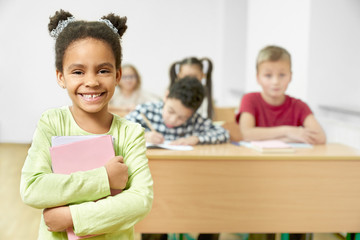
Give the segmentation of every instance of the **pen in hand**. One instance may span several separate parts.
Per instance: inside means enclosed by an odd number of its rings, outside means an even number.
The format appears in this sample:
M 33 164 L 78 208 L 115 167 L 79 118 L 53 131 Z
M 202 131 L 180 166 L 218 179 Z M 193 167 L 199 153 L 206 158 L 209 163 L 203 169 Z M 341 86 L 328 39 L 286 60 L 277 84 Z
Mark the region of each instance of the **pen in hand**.
M 163 135 L 156 131 L 154 127 L 153 127 L 151 123 L 143 113 L 140 113 L 146 124 L 149 128 L 152 131 L 150 132 L 145 133 L 145 138 L 147 142 L 156 143 L 154 144 L 159 144 L 164 142 L 164 138 Z
M 146 124 L 149 128 L 150 130 L 156 132 L 156 131 L 149 120 L 147 118 L 143 113 L 140 113 Z

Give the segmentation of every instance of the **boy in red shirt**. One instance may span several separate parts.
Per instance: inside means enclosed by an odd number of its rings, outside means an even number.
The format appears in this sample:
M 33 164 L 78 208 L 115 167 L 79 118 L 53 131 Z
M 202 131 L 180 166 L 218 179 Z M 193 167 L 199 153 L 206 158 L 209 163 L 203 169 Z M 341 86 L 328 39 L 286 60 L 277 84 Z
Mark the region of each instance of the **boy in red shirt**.
M 263 140 L 272 139 L 282 140 L 286 142 L 303 142 L 311 144 L 324 144 L 326 141 L 326 137 L 322 128 L 314 116 L 307 104 L 298 99 L 286 95 L 285 92 L 291 80 L 292 75 L 291 68 L 291 57 L 286 49 L 276 46 L 267 46 L 260 51 L 257 58 L 257 82 L 262 86 L 262 91 L 258 92 L 245 94 L 242 99 L 239 112 L 236 116 L 236 120 L 239 124 L 243 137 L 245 141 Z

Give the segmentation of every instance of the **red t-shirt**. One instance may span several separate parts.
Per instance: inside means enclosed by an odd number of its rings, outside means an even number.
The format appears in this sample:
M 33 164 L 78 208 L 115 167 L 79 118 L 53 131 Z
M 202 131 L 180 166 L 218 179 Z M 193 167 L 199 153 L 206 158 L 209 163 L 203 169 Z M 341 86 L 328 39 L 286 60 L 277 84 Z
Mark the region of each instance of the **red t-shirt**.
M 309 108 L 307 104 L 300 100 L 286 95 L 285 101 L 282 105 L 276 106 L 271 105 L 264 101 L 262 97 L 260 92 L 256 92 L 250 93 L 244 95 L 241 101 L 239 112 L 236 116 L 237 123 L 239 123 L 239 119 L 242 112 L 248 112 L 254 116 L 256 121 L 255 126 L 260 127 L 271 127 L 284 125 L 291 126 L 303 126 L 303 123 L 306 117 L 312 113 L 311 109 Z

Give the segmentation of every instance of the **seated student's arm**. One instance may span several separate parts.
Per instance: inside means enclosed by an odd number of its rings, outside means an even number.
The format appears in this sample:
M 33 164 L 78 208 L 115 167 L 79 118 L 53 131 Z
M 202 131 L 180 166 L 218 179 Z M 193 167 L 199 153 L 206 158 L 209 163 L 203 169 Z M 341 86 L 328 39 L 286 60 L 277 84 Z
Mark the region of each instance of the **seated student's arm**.
M 281 140 L 287 142 L 305 142 L 311 144 L 321 144 L 325 143 L 326 139 L 325 134 L 320 125 L 312 114 L 306 117 L 304 123 L 304 127 L 287 126 L 267 127 L 255 127 L 255 117 L 251 114 L 247 112 L 243 112 L 240 117 L 239 125 L 244 141 L 250 141 L 263 140 L 276 139 Z
M 163 143 L 165 139 L 164 140 L 164 136 L 160 133 L 155 131 L 146 131 L 145 136 L 146 143 L 147 142 L 155 144 L 159 144 Z
M 283 139 L 279 139 L 288 142 L 303 142 L 311 144 L 325 144 L 326 142 L 326 137 L 325 133 L 313 114 L 309 114 L 305 119 L 303 125 L 304 126 L 298 127 L 284 126 L 286 130 L 286 135 Z
M 142 114 L 144 114 L 146 113 L 146 109 L 141 107 L 143 105 L 138 105 L 138 107 L 127 115 L 126 116 L 125 118 L 130 121 L 135 122 L 141 124 L 142 127 L 145 128 L 145 138 L 146 142 L 157 144 L 160 144 L 164 142 L 164 136 L 160 133 L 156 131 L 150 129 L 150 126 L 148 126 L 143 118 Z
M 199 143 L 199 138 L 196 136 L 189 136 L 191 137 L 181 138 L 180 138 L 171 142 L 170 144 L 173 145 L 191 145 L 191 146 L 195 145 Z
M 305 118 L 304 123 L 305 134 L 306 142 L 310 143 L 311 144 L 325 144 L 326 142 L 326 135 L 323 129 L 312 113 Z
M 194 118 L 192 123 L 193 125 L 193 136 L 178 139 L 171 144 L 191 145 L 202 144 L 212 144 L 225 143 L 229 141 L 230 137 L 229 132 L 220 126 L 214 125 L 210 119 L 204 118 L 198 114 Z
M 273 127 L 256 127 L 255 124 L 255 117 L 251 114 L 247 112 L 243 112 L 240 116 L 239 122 L 240 130 L 242 134 L 244 142 L 245 141 L 255 141 L 259 140 L 278 139 L 285 140 L 287 135 L 285 126 Z

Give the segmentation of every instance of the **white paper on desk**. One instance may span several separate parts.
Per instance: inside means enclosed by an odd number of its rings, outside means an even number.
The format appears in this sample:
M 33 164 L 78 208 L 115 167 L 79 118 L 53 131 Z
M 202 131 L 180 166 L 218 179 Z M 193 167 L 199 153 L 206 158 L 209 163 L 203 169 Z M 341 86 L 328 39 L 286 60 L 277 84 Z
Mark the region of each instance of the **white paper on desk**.
M 171 141 L 166 141 L 162 144 L 155 144 L 147 142 L 146 143 L 146 147 L 150 149 L 158 148 L 172 150 L 184 151 L 188 151 L 193 150 L 193 147 L 188 145 L 173 145 L 169 144 L 170 142 Z
M 289 145 L 294 148 L 313 148 L 313 145 L 306 143 L 286 143 Z

